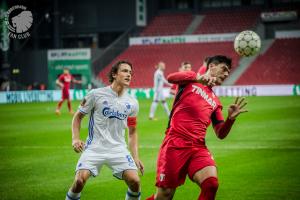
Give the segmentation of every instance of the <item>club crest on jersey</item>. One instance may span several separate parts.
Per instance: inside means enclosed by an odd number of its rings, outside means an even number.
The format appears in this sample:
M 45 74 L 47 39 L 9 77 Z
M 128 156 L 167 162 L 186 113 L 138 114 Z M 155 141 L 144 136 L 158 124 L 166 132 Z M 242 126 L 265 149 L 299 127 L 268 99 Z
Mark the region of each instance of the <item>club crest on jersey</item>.
M 126 114 L 122 113 L 117 110 L 113 110 L 115 109 L 109 107 L 105 107 L 102 112 L 102 113 L 105 117 L 112 118 L 116 118 L 120 120 L 124 120 L 127 116 Z
M 129 110 L 131 107 L 132 106 L 128 103 L 125 103 L 126 108 Z
M 216 102 L 210 97 L 208 95 L 202 88 L 195 85 L 192 85 L 192 88 L 193 86 L 192 92 L 201 96 L 207 103 L 213 107 L 214 110 L 216 107 Z
M 105 100 L 101 103 L 103 103 L 103 105 L 108 105 L 108 101 Z
M 160 174 L 160 181 L 164 181 L 165 177 L 165 174 Z

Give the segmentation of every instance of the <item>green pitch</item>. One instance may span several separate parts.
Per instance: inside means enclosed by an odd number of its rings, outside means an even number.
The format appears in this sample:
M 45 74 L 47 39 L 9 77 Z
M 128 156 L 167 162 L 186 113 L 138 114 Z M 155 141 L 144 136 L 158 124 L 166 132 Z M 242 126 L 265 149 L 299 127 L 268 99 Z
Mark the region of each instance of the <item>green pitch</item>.
M 218 166 L 220 186 L 217 195 L 217 200 L 296 200 L 300 199 L 300 97 L 250 97 L 248 106 L 249 112 L 242 115 L 238 118 L 229 136 L 224 140 L 218 140 L 210 128 L 207 135 L 207 145 L 213 154 Z M 29 104 L 22 104 L 0 105 L 1 112 L 0 117 L 0 156 L 1 160 L 0 169 L 0 199 L 3 200 L 64 199 L 67 191 L 73 180 L 75 165 L 80 155 L 72 151 L 71 142 L 71 117 L 66 111 L 66 104 L 63 105 L 64 109 L 61 116 L 56 116 L 54 112 L 56 103 L 31 103 Z M 148 121 L 148 113 L 151 101 L 142 100 L 140 104 L 140 110 L 138 124 L 140 144 L 140 156 L 145 165 L 145 175 L 141 177 L 142 187 L 142 199 L 144 199 L 155 191 L 155 168 L 158 149 L 164 135 L 164 131 L 168 120 L 160 106 L 157 111 L 158 121 Z M 82 199 L 119 200 L 124 199 L 126 188 L 125 183 L 114 178 L 108 168 L 104 167 L 99 176 L 89 180 L 82 194 Z M 175 200 L 190 200 L 197 199 L 199 188 L 187 179 L 186 183 L 175 192 Z M 83 122 L 81 139 L 85 139 L 87 135 L 87 116 Z M 228 104 L 232 102 L 234 98 L 222 98 L 225 116 Z M 80 102 L 73 102 L 74 109 Z

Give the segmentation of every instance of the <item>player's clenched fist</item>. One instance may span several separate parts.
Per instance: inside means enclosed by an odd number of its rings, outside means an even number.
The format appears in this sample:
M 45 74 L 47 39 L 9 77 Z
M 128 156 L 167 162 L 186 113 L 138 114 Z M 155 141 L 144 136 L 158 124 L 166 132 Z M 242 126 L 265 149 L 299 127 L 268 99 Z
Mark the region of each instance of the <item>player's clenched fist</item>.
M 216 85 L 216 77 L 213 77 L 205 74 L 203 75 L 197 74 L 197 78 L 196 76 L 197 82 L 198 82 L 204 85 L 206 85 L 212 87 Z
M 84 149 L 84 144 L 85 146 L 84 142 L 78 139 L 76 139 L 72 141 L 72 144 L 74 151 L 78 153 L 83 151 Z

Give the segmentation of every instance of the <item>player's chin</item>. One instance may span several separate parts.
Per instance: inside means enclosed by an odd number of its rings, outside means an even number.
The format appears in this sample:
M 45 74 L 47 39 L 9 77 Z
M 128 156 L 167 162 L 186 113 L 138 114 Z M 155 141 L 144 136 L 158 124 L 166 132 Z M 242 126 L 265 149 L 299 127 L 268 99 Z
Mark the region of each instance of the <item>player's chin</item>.
M 225 81 L 221 79 L 217 79 L 216 83 L 215 81 L 215 86 L 223 85 L 221 84 Z
M 123 82 L 124 86 L 125 86 L 129 87 L 130 83 L 130 81 L 125 81 Z

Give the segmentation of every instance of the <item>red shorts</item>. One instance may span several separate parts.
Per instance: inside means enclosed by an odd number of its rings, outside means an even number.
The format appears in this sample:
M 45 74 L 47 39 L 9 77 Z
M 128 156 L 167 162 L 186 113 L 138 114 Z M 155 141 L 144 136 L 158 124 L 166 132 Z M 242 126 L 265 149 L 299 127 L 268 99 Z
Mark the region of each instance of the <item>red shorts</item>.
M 167 136 L 164 140 L 162 145 L 160 151 L 158 158 L 157 165 L 156 186 L 164 188 L 175 188 L 181 185 L 185 182 L 186 175 L 189 175 L 189 178 L 192 179 L 194 174 L 205 167 L 210 166 L 215 166 L 215 163 L 209 151 L 204 144 L 202 145 L 196 145 L 189 141 L 184 140 L 184 139 L 172 136 Z
M 63 89 L 62 92 L 62 100 L 68 100 L 69 98 L 69 90 Z

